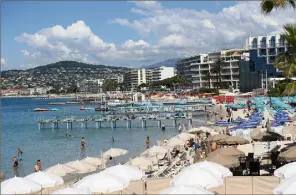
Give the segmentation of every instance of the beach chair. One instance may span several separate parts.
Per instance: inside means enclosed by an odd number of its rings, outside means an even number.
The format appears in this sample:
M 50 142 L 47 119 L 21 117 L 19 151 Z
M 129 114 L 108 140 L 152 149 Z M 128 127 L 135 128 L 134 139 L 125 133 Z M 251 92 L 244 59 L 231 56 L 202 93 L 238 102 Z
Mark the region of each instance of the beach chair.
M 167 166 L 166 165 L 161 167 L 150 176 L 153 178 L 158 178 L 160 175 L 161 174 L 169 167 Z

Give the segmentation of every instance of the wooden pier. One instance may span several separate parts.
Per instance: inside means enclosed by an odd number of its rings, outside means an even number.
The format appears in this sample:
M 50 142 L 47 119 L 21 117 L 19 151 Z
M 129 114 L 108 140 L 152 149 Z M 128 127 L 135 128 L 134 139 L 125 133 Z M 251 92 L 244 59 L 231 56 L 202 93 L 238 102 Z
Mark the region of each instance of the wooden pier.
M 161 128 L 164 120 L 168 121 L 172 121 L 172 126 L 177 127 L 179 119 L 180 120 L 188 120 L 188 123 L 192 125 L 192 118 L 157 118 L 155 119 L 129 119 L 123 120 L 125 119 L 115 120 L 116 119 L 108 120 L 94 119 L 90 120 L 82 119 L 67 119 L 59 120 L 55 119 L 43 120 L 39 120 L 38 122 L 38 126 L 39 130 L 47 128 L 45 127 L 48 126 L 53 128 L 51 129 L 59 129 L 59 128 L 62 124 L 65 128 L 69 129 L 73 129 L 73 124 L 80 124 L 82 129 L 83 128 L 87 129 L 89 125 L 90 126 L 94 127 L 98 129 L 102 128 L 102 124 L 106 125 L 107 123 L 107 127 L 105 126 L 104 128 L 116 128 L 118 123 L 126 123 L 126 128 L 131 128 L 133 123 L 139 121 L 141 122 L 142 129 L 147 127 L 147 121 L 153 122 L 157 123 L 157 127 Z

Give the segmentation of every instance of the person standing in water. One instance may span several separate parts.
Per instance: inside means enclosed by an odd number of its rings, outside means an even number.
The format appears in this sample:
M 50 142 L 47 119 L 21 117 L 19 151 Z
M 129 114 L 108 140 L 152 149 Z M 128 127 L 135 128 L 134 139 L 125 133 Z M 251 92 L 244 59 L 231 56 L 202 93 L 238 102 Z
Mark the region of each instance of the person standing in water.
M 82 137 L 81 142 L 81 146 L 84 147 L 85 147 L 86 143 L 85 139 L 83 138 L 85 137 Z
M 112 141 L 114 144 L 115 140 L 114 137 L 112 135 Z
M 42 171 L 41 160 L 38 159 L 34 167 L 34 171 L 37 172 Z
M 149 136 L 147 136 L 146 140 L 146 144 L 147 150 L 150 146 L 150 140 Z
M 22 156 L 23 152 L 20 147 L 19 149 L 18 147 L 18 157 L 21 162 L 22 160 Z
M 18 160 L 16 156 L 14 156 L 13 159 L 13 168 L 14 174 L 15 176 L 19 176 L 18 169 L 19 165 Z

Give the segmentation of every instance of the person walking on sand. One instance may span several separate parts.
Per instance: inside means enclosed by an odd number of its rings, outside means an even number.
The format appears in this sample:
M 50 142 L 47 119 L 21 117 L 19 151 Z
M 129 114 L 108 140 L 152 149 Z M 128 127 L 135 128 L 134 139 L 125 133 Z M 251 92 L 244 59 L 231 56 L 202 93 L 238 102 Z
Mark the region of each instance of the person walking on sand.
M 37 172 L 42 171 L 41 160 L 38 159 L 34 167 L 34 171 Z
M 22 160 L 22 156 L 23 152 L 20 147 L 19 149 L 18 147 L 18 157 L 21 162 Z
M 147 136 L 146 140 L 146 144 L 147 150 L 150 146 L 150 140 L 149 136 Z
M 85 147 L 86 143 L 85 139 L 83 138 L 85 137 L 82 137 L 81 142 L 81 146 L 84 147 Z

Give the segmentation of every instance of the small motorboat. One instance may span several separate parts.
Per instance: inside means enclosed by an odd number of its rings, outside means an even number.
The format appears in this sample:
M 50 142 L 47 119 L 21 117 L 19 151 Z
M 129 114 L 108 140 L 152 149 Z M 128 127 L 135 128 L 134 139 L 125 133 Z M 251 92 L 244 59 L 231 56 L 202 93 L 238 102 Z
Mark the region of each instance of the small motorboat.
M 37 112 L 45 112 L 50 110 L 42 108 L 41 108 L 37 108 L 32 111 Z
M 83 106 L 81 106 L 80 110 L 94 110 L 94 108 L 87 107 Z
M 61 110 L 57 108 L 54 108 L 50 109 L 50 111 L 57 111 Z

